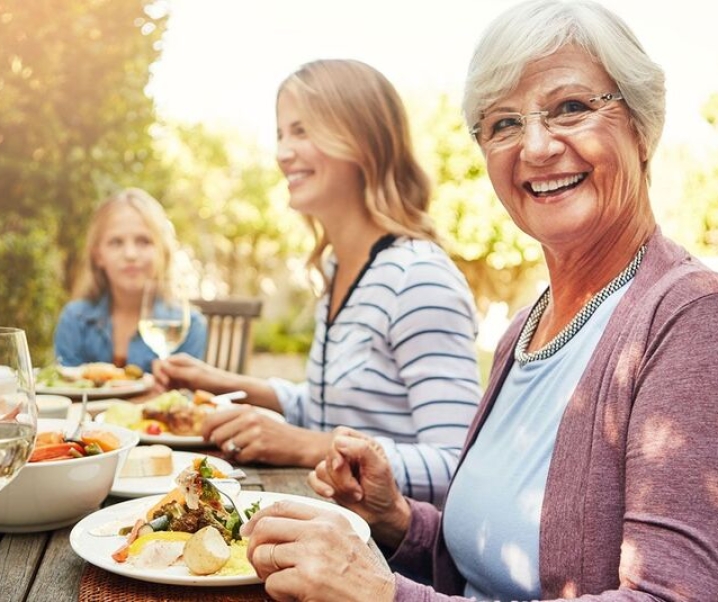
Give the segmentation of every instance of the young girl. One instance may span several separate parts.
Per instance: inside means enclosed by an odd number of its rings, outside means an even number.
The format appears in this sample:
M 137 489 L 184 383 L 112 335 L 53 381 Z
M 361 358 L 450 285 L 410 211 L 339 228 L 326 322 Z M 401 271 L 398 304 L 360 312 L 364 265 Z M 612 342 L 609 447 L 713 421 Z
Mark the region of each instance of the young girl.
M 55 354 L 60 364 L 70 366 L 91 362 L 109 362 L 121 367 L 127 364 L 134 364 L 146 371 L 151 371 L 151 363 L 157 356 L 144 342 L 137 332 L 144 284 L 149 278 L 160 277 L 168 271 L 176 245 L 174 229 L 159 202 L 146 192 L 136 188 L 129 188 L 109 197 L 97 209 L 91 221 L 86 242 L 83 270 L 74 292 L 74 299 L 63 308 L 57 326 L 54 339 Z M 203 357 L 206 340 L 206 327 L 204 317 L 199 313 L 192 310 L 190 330 L 179 350 L 199 358 Z

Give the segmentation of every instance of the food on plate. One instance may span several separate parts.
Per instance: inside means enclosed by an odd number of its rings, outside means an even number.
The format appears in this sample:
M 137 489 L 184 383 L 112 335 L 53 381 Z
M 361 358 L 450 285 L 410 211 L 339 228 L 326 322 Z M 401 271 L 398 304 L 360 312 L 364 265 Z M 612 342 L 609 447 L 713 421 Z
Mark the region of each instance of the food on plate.
M 205 404 L 214 405 L 212 400 L 216 396 L 212 393 L 201 389 L 198 389 L 194 391 L 192 402 L 196 405 L 201 405 Z
M 129 547 L 127 553 L 127 561 L 137 567 L 143 569 L 164 568 L 178 563 L 183 554 L 185 544 L 191 538 L 191 534 L 183 532 L 161 531 L 138 536 Z
M 167 430 L 173 434 L 180 435 L 201 435 L 201 428 L 205 415 L 209 408 L 203 404 L 198 405 L 180 390 L 170 390 L 142 404 L 142 418 L 146 420 L 154 420 L 167 425 Z
M 133 380 L 142 377 L 142 370 L 135 366 L 130 366 L 129 369 L 118 367 L 110 363 L 100 362 L 95 362 L 82 365 L 79 370 L 80 378 L 92 381 L 96 387 L 102 386 L 109 381 L 118 380 Z M 137 370 L 139 370 L 139 377 L 137 371 Z
M 206 413 L 214 410 L 215 406 L 207 401 L 197 401 L 205 399 L 208 394 L 204 392 L 194 393 L 189 391 L 169 390 L 143 403 L 121 402 L 116 402 L 110 405 L 105 413 L 104 418 L 106 422 L 122 426 L 151 435 L 159 435 L 166 432 L 177 436 L 201 436 L 201 426 Z
M 215 573 L 223 567 L 231 556 L 230 546 L 214 526 L 206 526 L 191 535 L 184 545 L 183 554 L 185 564 L 193 574 L 206 575 Z
M 247 568 L 245 547 L 239 534 L 239 526 L 259 508 L 257 503 L 240 512 L 232 498 L 218 490 L 211 479 L 225 476 L 204 458 L 197 459 L 176 477 L 177 488 L 168 493 L 131 527 L 122 528 L 120 532 L 128 537 L 121 547 L 112 554 L 112 558 L 118 563 L 129 562 L 138 567 L 157 569 L 183 563 L 192 572 L 203 575 L 215 574 L 219 571 L 251 571 L 251 567 Z M 231 562 L 230 568 L 225 566 Z
M 160 444 L 138 446 L 130 450 L 118 475 L 122 478 L 149 477 L 164 476 L 172 474 L 174 469 L 172 453 L 172 449 L 167 446 Z
M 118 367 L 113 364 L 104 362 L 92 362 L 73 367 L 69 367 L 52 364 L 41 369 L 38 373 L 37 382 L 44 387 L 53 388 L 64 387 L 87 388 L 110 387 L 127 383 L 127 381 L 135 381 L 144 377 L 144 372 L 139 366 L 129 365 L 122 368 Z
M 215 397 L 212 393 L 199 389 L 194 391 L 174 389 L 163 393 L 142 403 L 125 402 L 119 401 L 110 405 L 104 415 L 104 421 L 155 436 L 165 433 L 180 436 L 201 436 L 201 427 L 207 413 L 214 411 L 219 405 L 213 401 Z
M 109 423 L 133 430 L 139 430 L 139 424 L 142 419 L 142 404 L 128 401 L 118 401 L 110 404 L 105 412 L 103 416 L 103 421 Z
M 78 458 L 100 454 L 118 449 L 121 445 L 119 438 L 113 433 L 99 429 L 89 429 L 81 432 L 78 439 L 69 440 L 62 431 L 51 431 L 38 433 L 33 451 L 28 462 L 40 462 Z

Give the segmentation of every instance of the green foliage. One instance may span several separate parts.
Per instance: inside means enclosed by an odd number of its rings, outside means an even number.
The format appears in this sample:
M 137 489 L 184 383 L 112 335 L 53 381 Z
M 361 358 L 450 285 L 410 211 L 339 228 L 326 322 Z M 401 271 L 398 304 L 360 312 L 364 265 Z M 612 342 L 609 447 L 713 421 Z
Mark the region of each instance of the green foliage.
M 0 319 L 0 325 L 17 327 L 26 331 L 34 366 L 46 365 L 52 358 L 51 337 L 60 305 L 64 299 L 64 292 L 57 277 L 60 260 L 56 247 L 45 232 L 45 224 L 3 216 L 3 234 L 0 238 Z
M 459 107 L 452 104 L 447 95 L 442 95 L 433 109 L 418 120 L 415 137 L 424 163 L 433 179 L 435 189 L 431 212 L 447 249 L 466 277 L 476 297 L 479 310 L 485 312 L 491 302 L 501 300 L 507 302 L 512 312 L 533 298 L 537 281 L 544 276 L 543 263 L 539 245 L 517 228 L 495 195 L 487 174 L 483 156 L 468 133 Z
M 712 94 L 706 102 L 702 110 L 702 114 L 703 116 L 709 124 L 717 128 L 718 128 L 718 93 L 714 93 L 716 94 Z
M 126 0 L 118 3 L 110 0 L 4 0 L 0 6 L 0 102 L 0 181 L 3 187 L 0 209 L 4 222 L 12 216 L 33 222 L 32 228 L 15 231 L 17 250 L 10 251 L 25 259 L 24 269 L 14 271 L 12 286 L 19 291 L 43 292 L 43 296 L 21 295 L 11 307 L 3 307 L 4 320 L 25 321 L 30 305 L 47 304 L 46 310 L 54 309 L 72 284 L 89 217 L 96 202 L 115 188 L 133 184 L 152 188 L 156 171 L 149 128 L 154 121 L 154 106 L 143 91 L 149 80 L 149 65 L 159 57 L 159 44 L 166 19 L 152 0 Z M 47 348 L 56 312 L 29 324 L 29 337 L 40 348 Z M 42 263 L 49 256 L 58 286 L 37 291 L 32 279 L 47 269 L 31 262 Z M 29 253 L 38 244 L 37 223 L 48 233 L 43 245 L 47 253 Z M 30 238 L 24 244 L 21 238 L 24 234 Z
M 265 320 L 259 321 L 253 331 L 254 350 L 259 352 L 307 354 L 311 346 L 313 335 L 313 328 L 305 328 L 297 331 L 294 327 L 291 320 L 283 319 L 273 321 Z
M 156 142 L 169 178 L 164 199 L 182 242 L 192 247 L 198 263 L 202 265 L 204 281 L 221 294 L 260 294 L 263 289 L 263 280 L 284 266 L 289 257 L 306 254 L 309 242 L 308 231 L 295 211 L 287 211 L 286 186 L 272 157 L 252 143 L 235 138 L 224 132 L 214 132 L 202 125 L 165 124 Z
M 67 255 L 68 278 L 72 273 L 92 205 L 113 188 L 140 180 L 144 172 L 152 167 L 149 128 L 154 119 L 153 105 L 143 92 L 149 78 L 149 65 L 160 55 L 157 46 L 165 17 L 154 20 L 143 12 L 149 1 L 119 2 L 88 0 L 37 0 L 31 3 L 12 0 L 5 3 L 0 26 L 0 36 L 4 42 L 0 47 L 0 111 L 4 115 L 0 142 L 0 177 L 8 192 L 0 200 L 2 208 L 13 208 L 23 216 L 44 213 L 43 218 L 57 221 L 58 242 Z
M 697 256 L 718 257 L 718 151 L 715 146 L 703 156 L 698 155 L 692 146 L 681 145 L 662 149 L 654 160 L 654 185 L 651 192 L 667 192 L 665 200 L 661 203 L 656 203 L 659 220 L 665 232 Z M 703 107 L 703 116 L 718 135 L 718 94 L 713 94 Z M 667 175 L 673 176 L 676 182 L 673 186 L 668 186 L 660 180 Z M 654 200 L 659 194 L 653 194 Z

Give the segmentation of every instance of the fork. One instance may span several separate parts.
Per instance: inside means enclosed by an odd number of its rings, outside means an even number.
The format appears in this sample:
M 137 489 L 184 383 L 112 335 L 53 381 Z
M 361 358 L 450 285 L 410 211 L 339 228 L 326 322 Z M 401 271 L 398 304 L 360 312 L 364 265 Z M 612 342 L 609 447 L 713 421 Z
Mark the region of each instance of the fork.
M 77 425 L 71 435 L 66 436 L 66 440 L 76 440 L 84 423 L 87 413 L 87 408 L 88 396 L 87 391 L 83 391 L 82 398 L 81 412 L 78 421 Z

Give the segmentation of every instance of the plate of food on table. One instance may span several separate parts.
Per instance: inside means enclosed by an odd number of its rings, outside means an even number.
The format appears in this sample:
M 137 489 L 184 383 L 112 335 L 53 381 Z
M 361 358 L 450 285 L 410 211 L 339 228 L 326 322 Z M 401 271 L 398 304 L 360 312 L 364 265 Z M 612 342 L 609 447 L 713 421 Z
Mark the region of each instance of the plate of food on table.
M 204 455 L 187 451 L 174 450 L 164 444 L 150 444 L 148 445 L 139 445 L 131 449 L 118 468 L 110 494 L 117 497 L 135 498 L 145 496 L 169 493 L 175 486 L 175 480 L 183 470 L 205 457 Z M 224 477 L 234 470 L 231 464 L 220 458 L 212 458 L 211 462 L 216 472 L 218 477 Z
M 96 421 L 120 425 L 138 432 L 141 443 L 154 444 L 162 444 L 172 447 L 202 447 L 208 445 L 201 435 L 201 427 L 206 414 L 230 407 L 247 396 L 242 392 L 216 396 L 203 390 L 196 391 L 173 389 L 140 403 L 119 400 L 109 404 L 106 410 L 95 417 Z M 255 410 L 279 421 L 284 421 L 284 417 L 279 413 L 255 406 Z
M 342 507 L 322 500 L 294 495 L 260 491 L 242 491 L 239 482 L 218 477 L 221 473 L 214 465 L 215 458 L 195 460 L 175 478 L 176 487 L 166 494 L 142 497 L 106 507 L 86 517 L 76 524 L 70 535 L 70 545 L 81 558 L 98 567 L 119 575 L 155 583 L 200 586 L 225 586 L 260 583 L 259 579 L 246 557 L 246 540 L 239 535 L 239 529 L 257 510 L 278 501 L 290 499 L 344 514 L 363 541 L 369 541 L 370 527 L 361 517 Z
M 110 363 L 100 362 L 93 362 L 70 367 L 53 363 L 38 370 L 36 376 L 35 393 L 63 395 L 78 398 L 86 394 L 89 399 L 113 397 L 125 397 L 140 394 L 149 390 L 153 382 L 152 376 L 135 365 L 128 365 L 124 367 L 118 367 Z

